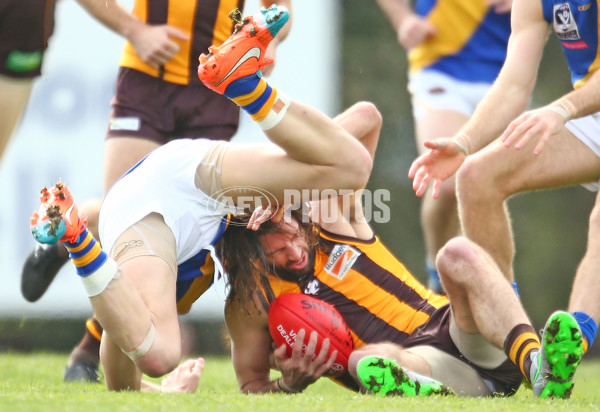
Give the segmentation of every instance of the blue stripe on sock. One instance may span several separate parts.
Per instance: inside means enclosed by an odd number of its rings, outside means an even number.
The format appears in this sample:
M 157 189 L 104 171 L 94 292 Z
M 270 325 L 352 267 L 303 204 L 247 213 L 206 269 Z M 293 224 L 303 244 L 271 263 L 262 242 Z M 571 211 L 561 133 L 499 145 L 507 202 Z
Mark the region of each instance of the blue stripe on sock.
M 232 99 L 244 95 L 248 94 L 254 91 L 258 85 L 260 78 L 257 74 L 253 74 L 238 79 L 229 84 L 224 93 L 227 98 Z
M 572 312 L 571 314 L 574 316 L 584 336 L 588 343 L 588 352 L 591 347 L 594 341 L 597 334 L 598 328 L 597 324 L 591 316 L 583 312 Z
M 87 246 L 83 249 L 77 252 L 73 252 L 69 251 L 69 257 L 72 259 L 76 259 L 81 257 L 87 254 L 96 244 L 96 241 L 93 237 L 92 239 Z
M 253 102 L 247 105 L 242 107 L 248 114 L 252 115 L 257 113 L 264 105 L 272 94 L 272 88 L 267 85 L 267 87 L 260 97 Z
M 93 261 L 86 265 L 82 267 L 77 267 L 77 274 L 83 277 L 87 276 L 93 273 L 101 266 L 106 262 L 108 256 L 103 250 Z

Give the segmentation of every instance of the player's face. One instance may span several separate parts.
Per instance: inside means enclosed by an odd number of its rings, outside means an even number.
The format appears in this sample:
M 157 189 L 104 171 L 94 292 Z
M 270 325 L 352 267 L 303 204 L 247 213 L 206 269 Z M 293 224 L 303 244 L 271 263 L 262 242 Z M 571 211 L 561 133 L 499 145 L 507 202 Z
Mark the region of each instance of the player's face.
M 310 261 L 310 255 L 306 235 L 295 219 L 288 219 L 280 222 L 280 231 L 265 234 L 259 237 L 259 240 L 269 264 L 273 266 L 277 269 L 281 269 L 289 273 L 296 273 L 300 274 L 305 272 L 309 269 Z

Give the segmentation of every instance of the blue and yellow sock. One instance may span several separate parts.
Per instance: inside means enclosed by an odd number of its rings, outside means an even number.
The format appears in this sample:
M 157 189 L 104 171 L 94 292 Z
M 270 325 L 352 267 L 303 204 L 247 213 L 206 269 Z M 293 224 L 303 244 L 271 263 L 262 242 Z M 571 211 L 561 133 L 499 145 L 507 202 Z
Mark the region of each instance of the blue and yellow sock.
M 117 265 L 102 249 L 100 245 L 86 228 L 79 236 L 76 242 L 65 242 L 64 244 L 69 253 L 69 256 L 76 267 L 77 272 L 89 297 L 93 297 L 103 292 L 108 284 L 114 277 L 117 272 Z
M 581 330 L 583 336 L 582 343 L 583 343 L 582 348 L 584 355 L 591 347 L 595 339 L 598 329 L 597 324 L 591 316 L 583 312 L 572 312 L 571 314 L 574 316 Z
M 77 268 L 77 274 L 84 277 L 89 275 L 96 271 L 107 260 L 108 256 L 102 249 L 99 244 L 89 231 L 86 228 L 79 236 L 78 240 L 74 243 L 66 242 L 64 244 L 69 253 L 70 258 Z
M 269 130 L 280 122 L 288 108 L 290 103 L 290 99 L 279 93 L 276 88 L 272 88 L 257 72 L 257 74 L 244 77 L 236 80 L 229 85 L 225 91 L 224 95 L 230 99 L 248 113 L 258 124 L 263 130 Z

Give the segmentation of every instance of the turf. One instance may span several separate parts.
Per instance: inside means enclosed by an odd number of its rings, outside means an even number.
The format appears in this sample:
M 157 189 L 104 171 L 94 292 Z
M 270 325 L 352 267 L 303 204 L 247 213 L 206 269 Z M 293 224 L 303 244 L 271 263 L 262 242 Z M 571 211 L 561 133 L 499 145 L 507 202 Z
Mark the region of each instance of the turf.
M 208 358 L 198 391 L 194 394 L 160 394 L 125 392 L 110 393 L 100 384 L 62 383 L 62 374 L 67 356 L 63 354 L 45 353 L 34 353 L 28 354 L 4 352 L 0 355 L 0 409 L 6 411 L 55 411 L 171 411 L 175 410 L 226 411 L 387 411 L 412 410 L 459 411 L 469 410 L 486 411 L 516 411 L 525 410 L 566 411 L 570 412 L 600 410 L 600 360 L 584 360 L 577 371 L 575 388 L 571 400 L 542 400 L 534 398 L 531 391 L 521 388 L 515 397 L 493 399 L 436 397 L 427 399 L 387 398 L 360 395 L 347 390 L 324 378 L 299 395 L 272 394 L 262 395 L 244 395 L 237 392 L 236 380 L 229 358 Z

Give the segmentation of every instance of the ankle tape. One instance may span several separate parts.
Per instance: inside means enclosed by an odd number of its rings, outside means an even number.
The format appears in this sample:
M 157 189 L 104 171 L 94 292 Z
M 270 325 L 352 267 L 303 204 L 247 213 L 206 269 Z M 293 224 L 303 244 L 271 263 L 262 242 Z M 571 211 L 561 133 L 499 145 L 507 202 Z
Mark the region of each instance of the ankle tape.
M 112 259 L 109 256 L 104 263 L 95 271 L 87 276 L 80 276 L 85 290 L 89 297 L 93 297 L 103 292 L 106 288 L 108 284 L 114 277 L 118 268 L 117 263 Z
M 283 94 L 276 91 L 277 94 L 275 100 L 272 107 L 269 111 L 267 115 L 261 120 L 257 122 L 262 130 L 266 131 L 274 127 L 281 121 L 285 114 L 291 102 L 291 99 Z
M 146 336 L 140 345 L 134 350 L 129 352 L 123 351 L 134 363 L 148 353 L 153 344 L 155 340 L 155 327 L 153 322 L 151 321 L 150 328 Z

